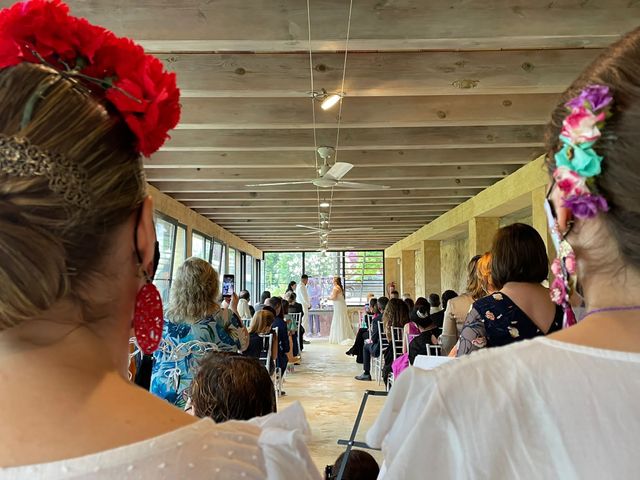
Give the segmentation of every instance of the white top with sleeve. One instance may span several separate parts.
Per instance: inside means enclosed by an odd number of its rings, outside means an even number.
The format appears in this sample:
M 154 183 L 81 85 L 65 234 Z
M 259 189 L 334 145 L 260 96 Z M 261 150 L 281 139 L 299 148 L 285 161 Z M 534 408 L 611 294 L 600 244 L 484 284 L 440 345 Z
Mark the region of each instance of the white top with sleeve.
M 237 308 L 238 313 L 241 319 L 251 319 L 252 317 L 248 301 L 245 299 L 239 299 L 238 303 Z
M 307 286 L 300 282 L 297 287 L 296 295 L 297 301 L 302 304 L 305 311 L 310 307 L 310 301 L 308 293 Z
M 613 351 L 580 346 L 541 337 L 500 348 L 486 349 L 429 371 L 424 371 L 410 367 L 397 379 L 380 415 L 366 436 L 369 446 L 382 447 L 385 458 L 385 472 L 378 478 L 408 480 L 428 478 L 464 479 L 551 478 L 572 479 L 637 478 L 640 467 L 637 439 L 640 435 L 640 419 L 638 403 L 640 396 L 640 354 Z
M 187 479 L 191 480 L 206 479 L 232 480 L 265 479 L 283 480 L 287 479 L 320 480 L 320 475 L 308 453 L 305 443 L 311 433 L 302 408 L 297 402 L 280 413 L 245 422 L 231 421 L 217 425 L 209 418 L 141 442 L 82 457 L 42 464 L 9 468 L 0 468 L 0 479 L 4 480 L 111 479 Z

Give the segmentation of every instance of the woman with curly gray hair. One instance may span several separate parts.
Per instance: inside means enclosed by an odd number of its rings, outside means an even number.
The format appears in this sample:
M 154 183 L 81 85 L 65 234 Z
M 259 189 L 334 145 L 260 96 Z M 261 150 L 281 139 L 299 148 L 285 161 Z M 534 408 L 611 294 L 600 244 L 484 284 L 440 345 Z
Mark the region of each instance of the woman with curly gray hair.
M 180 407 L 184 407 L 186 400 L 184 392 L 191 384 L 198 363 L 197 360 L 205 351 L 212 350 L 231 352 L 243 351 L 248 345 L 249 334 L 235 312 L 238 299 L 234 293 L 229 309 L 222 309 L 217 302 L 220 294 L 218 272 L 207 262 L 194 256 L 185 261 L 178 271 L 172 287 L 170 302 L 166 311 L 161 348 L 155 352 L 150 392 Z

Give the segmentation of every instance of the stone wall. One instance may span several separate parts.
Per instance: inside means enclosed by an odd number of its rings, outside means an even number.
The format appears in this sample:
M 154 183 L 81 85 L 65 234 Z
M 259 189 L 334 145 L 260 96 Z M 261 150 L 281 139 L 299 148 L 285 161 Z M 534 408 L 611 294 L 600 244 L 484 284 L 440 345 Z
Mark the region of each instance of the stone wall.
M 425 296 L 424 271 L 424 261 L 423 254 L 422 250 L 416 250 L 415 253 L 415 298 L 422 296 Z
M 468 237 L 449 240 L 441 241 L 441 261 L 442 283 L 442 290 L 452 289 L 459 293 L 464 291 L 466 283 L 466 268 L 469 260 L 468 255 L 469 248 L 468 245 Z

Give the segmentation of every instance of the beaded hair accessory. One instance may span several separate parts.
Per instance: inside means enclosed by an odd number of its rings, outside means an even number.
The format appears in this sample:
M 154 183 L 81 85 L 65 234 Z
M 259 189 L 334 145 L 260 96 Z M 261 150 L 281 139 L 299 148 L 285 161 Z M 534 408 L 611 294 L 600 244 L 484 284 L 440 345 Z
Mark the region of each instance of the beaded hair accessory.
M 0 172 L 17 177 L 45 177 L 48 181 L 50 190 L 62 196 L 67 204 L 82 209 L 87 209 L 91 202 L 91 197 L 86 188 L 87 180 L 87 174 L 77 165 L 71 162 L 60 154 L 53 154 L 29 143 L 26 139 L 14 136 L 10 137 L 0 134 Z

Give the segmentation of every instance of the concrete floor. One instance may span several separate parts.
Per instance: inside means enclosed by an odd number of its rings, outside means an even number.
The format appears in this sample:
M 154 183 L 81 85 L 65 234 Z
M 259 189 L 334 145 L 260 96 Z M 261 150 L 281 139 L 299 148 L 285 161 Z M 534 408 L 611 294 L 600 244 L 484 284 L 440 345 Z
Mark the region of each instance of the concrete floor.
M 378 386 L 376 381 L 364 382 L 355 380 L 354 376 L 362 373 L 362 366 L 355 363 L 355 358 L 345 354 L 348 347 L 330 344 L 324 339 L 311 339 L 312 343 L 304 348 L 301 365 L 295 367 L 295 372 L 287 375 L 283 388 L 287 394 L 279 399 L 279 408 L 283 408 L 297 400 L 303 405 L 312 430 L 313 438 L 309 445 L 310 452 L 322 474 L 326 465 L 334 463 L 339 454 L 345 450 L 344 446 L 337 445 L 337 440 L 349 438 L 365 389 L 384 390 L 382 385 Z M 367 430 L 378 415 L 384 401 L 384 397 L 369 397 L 356 439 L 363 441 Z M 380 452 L 368 450 L 381 464 L 382 457 Z

